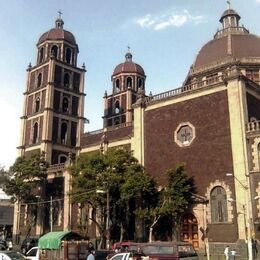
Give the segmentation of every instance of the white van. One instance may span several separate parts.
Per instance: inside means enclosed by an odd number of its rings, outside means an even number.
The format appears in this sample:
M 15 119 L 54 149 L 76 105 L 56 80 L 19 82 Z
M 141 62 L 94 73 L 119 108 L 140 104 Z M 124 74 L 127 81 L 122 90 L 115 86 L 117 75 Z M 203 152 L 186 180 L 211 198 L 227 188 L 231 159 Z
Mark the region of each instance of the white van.
M 30 249 L 26 254 L 26 259 L 35 260 L 39 260 L 39 249 L 38 247 L 34 247 Z

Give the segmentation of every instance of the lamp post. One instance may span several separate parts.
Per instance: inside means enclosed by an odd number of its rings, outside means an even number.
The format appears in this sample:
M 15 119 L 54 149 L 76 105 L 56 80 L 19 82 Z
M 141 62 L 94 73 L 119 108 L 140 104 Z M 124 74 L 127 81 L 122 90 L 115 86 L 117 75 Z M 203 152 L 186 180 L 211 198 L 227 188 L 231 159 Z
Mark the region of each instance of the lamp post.
M 237 182 L 239 183 L 246 193 L 246 204 L 242 204 L 243 208 L 244 217 L 245 229 L 246 234 L 245 232 L 247 242 L 248 250 L 248 258 L 249 260 L 253 260 L 252 240 L 251 222 L 251 218 L 250 203 L 251 203 L 249 185 L 246 185 L 241 182 L 233 173 L 226 173 L 226 176 L 230 176 L 234 177 Z M 227 200 L 232 201 L 230 200 L 234 201 L 236 200 L 230 199 Z M 247 178 L 250 176 L 246 176 Z M 247 221 L 247 226 L 246 224 Z
M 110 228 L 109 224 L 110 214 L 110 202 L 109 189 L 108 186 L 106 190 L 98 190 L 95 192 L 100 193 L 104 193 L 102 194 L 106 193 L 106 249 L 109 250 L 110 246 Z

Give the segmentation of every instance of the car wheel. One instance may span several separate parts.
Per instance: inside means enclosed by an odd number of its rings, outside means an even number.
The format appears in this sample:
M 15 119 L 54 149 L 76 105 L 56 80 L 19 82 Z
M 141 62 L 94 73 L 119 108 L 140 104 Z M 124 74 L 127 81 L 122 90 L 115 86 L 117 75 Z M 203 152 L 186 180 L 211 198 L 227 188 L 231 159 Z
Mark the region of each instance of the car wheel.
M 0 245 L 0 250 L 6 250 L 6 247 L 2 245 Z

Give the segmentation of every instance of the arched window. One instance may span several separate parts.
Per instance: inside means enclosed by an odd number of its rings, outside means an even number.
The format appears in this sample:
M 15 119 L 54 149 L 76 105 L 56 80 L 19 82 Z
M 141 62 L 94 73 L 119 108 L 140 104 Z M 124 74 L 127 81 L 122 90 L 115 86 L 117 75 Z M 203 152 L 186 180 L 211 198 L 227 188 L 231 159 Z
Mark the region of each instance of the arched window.
M 32 142 L 33 144 L 37 143 L 38 139 L 38 123 L 36 122 L 33 127 L 33 138 Z
M 138 88 L 144 89 L 143 88 L 143 81 L 140 77 L 138 80 Z
M 67 142 L 67 134 L 68 130 L 67 123 L 63 122 L 61 125 L 61 140 L 62 144 L 66 144 Z
M 41 87 L 42 81 L 42 73 L 39 73 L 37 77 L 37 88 Z
M 62 112 L 68 112 L 69 110 L 69 102 L 67 97 L 65 97 L 63 98 L 62 107 Z
M 44 48 L 43 47 L 40 49 L 39 56 L 39 63 L 42 63 L 43 61 L 44 52 Z
M 115 83 L 115 91 L 116 93 L 120 92 L 120 81 L 118 78 Z
M 227 222 L 227 201 L 225 189 L 220 186 L 216 186 L 211 192 L 210 198 L 211 214 L 211 219 L 212 223 L 218 223 Z
M 54 56 L 56 59 L 58 55 L 58 48 L 55 44 L 53 47 L 52 45 L 51 52 L 51 56 Z
M 115 102 L 115 114 L 119 114 L 120 112 L 120 104 L 118 100 Z
M 35 101 L 35 113 L 39 112 L 40 108 L 40 99 L 38 96 Z
M 127 88 L 131 88 L 132 86 L 132 78 L 130 77 L 128 77 L 126 82 Z
M 234 27 L 236 26 L 235 21 L 235 17 L 231 17 L 231 26 Z
M 69 73 L 65 73 L 64 76 L 64 86 L 68 88 L 70 84 L 70 77 Z
M 66 62 L 69 63 L 71 62 L 71 50 L 72 49 L 68 48 L 66 50 Z
M 65 163 L 67 160 L 67 156 L 65 155 L 59 155 L 58 162 L 59 163 Z

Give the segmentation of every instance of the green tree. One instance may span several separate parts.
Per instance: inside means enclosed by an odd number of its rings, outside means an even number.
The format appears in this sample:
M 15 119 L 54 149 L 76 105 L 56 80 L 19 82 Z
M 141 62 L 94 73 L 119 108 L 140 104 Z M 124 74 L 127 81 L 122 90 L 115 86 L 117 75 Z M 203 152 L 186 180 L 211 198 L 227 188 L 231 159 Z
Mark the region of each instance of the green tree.
M 0 166 L 0 188 L 2 188 L 6 185 L 5 184 L 8 180 L 10 176 L 9 177 L 9 172 L 4 169 L 4 167 Z
M 105 219 L 106 221 L 106 209 L 107 198 L 109 198 L 110 231 L 115 230 L 117 227 L 120 231 L 120 239 L 123 239 L 129 224 L 129 210 L 136 199 L 140 198 L 143 194 L 150 193 L 154 190 L 153 186 L 154 186 L 152 179 L 145 174 L 143 168 L 133 156 L 129 152 L 124 149 L 109 149 L 104 155 L 98 152 L 89 154 L 83 154 L 79 156 L 75 165 L 71 167 L 70 171 L 73 177 L 72 180 L 72 197 L 74 202 L 88 204 L 95 210 L 92 212 L 98 212 L 101 208 L 101 218 L 91 217 L 92 221 L 97 224 L 101 237 L 101 243 L 106 230 Z M 108 196 L 104 196 L 104 194 L 97 193 L 97 190 L 103 190 Z M 76 195 L 78 194 L 83 194 L 80 196 Z
M 172 235 L 175 240 L 175 231 L 178 227 L 178 223 L 181 216 L 188 208 L 193 202 L 192 196 L 195 191 L 192 178 L 187 177 L 183 164 L 178 164 L 175 169 L 171 169 L 167 171 L 168 181 L 167 185 L 165 187 L 158 191 L 156 199 L 153 204 L 146 204 L 145 208 L 138 212 L 139 216 L 148 219 L 150 224 L 149 229 L 149 240 L 151 243 L 154 228 L 162 218 L 165 220 L 165 218 L 171 219 L 172 223 Z
M 47 174 L 47 164 L 43 156 L 39 154 L 36 154 L 29 157 L 18 157 L 15 162 L 10 168 L 10 178 L 5 182 L 4 190 L 8 195 L 12 196 L 13 201 L 18 202 L 18 211 L 22 203 L 25 204 L 29 204 L 28 210 L 29 210 L 28 214 L 30 218 L 29 220 L 28 231 L 29 232 L 32 225 L 35 225 L 36 221 L 37 213 L 36 204 L 30 204 L 37 201 L 37 197 L 38 193 L 37 188 L 42 187 L 46 178 Z

